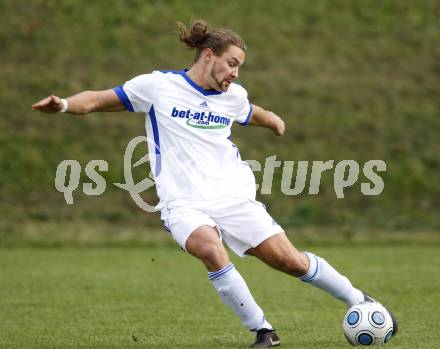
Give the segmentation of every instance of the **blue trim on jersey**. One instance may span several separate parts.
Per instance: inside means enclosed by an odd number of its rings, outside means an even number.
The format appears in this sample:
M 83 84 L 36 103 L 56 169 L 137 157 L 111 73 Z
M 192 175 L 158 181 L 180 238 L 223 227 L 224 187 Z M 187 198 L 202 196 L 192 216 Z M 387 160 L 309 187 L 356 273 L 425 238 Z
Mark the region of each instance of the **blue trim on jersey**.
M 235 144 L 235 143 L 232 142 L 232 135 L 230 132 L 230 134 L 227 138 L 230 142 L 232 146 L 232 147 L 236 148 L 236 153 L 237 159 L 238 157 L 241 161 L 241 156 L 238 148 Z
M 200 86 L 191 79 L 187 74 L 188 69 L 184 69 L 182 70 L 161 70 L 160 72 L 164 73 L 165 74 L 170 73 L 180 75 L 194 88 L 205 96 L 222 94 L 224 92 L 213 89 L 207 90 Z M 239 83 L 233 82 L 237 84 Z
M 251 118 L 253 107 L 252 109 L 252 105 L 249 101 L 250 109 L 246 119 L 243 123 L 238 123 L 244 126 L 249 124 Z
M 152 105 L 149 111 L 149 114 L 152 126 L 154 142 L 156 159 L 155 164 L 155 176 L 159 176 L 161 169 L 161 155 L 160 146 L 159 133 L 158 128 L 157 121 L 154 109 L 154 105 L 153 107 Z
M 122 84 L 112 89 L 114 90 L 121 102 L 128 111 L 133 112 L 134 112 L 134 108 L 129 99 L 123 88 L 124 85 Z
M 240 159 L 241 159 L 241 158 L 238 147 L 230 140 L 231 142 L 232 148 L 233 146 L 236 150 L 236 157 Z
M 194 82 L 187 74 L 187 70 L 185 69 L 179 72 L 188 83 L 194 88 L 201 93 L 206 96 L 211 95 L 217 95 L 223 93 L 220 91 L 218 91 L 214 89 L 207 90 L 203 88 Z

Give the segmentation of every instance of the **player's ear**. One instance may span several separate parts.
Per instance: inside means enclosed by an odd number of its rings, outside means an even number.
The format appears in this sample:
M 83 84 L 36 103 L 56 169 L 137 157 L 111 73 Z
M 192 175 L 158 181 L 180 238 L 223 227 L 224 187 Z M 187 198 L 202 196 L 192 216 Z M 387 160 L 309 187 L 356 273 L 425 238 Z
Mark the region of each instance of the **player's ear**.
M 214 55 L 214 53 L 212 49 L 210 48 L 205 48 L 203 52 L 203 56 L 206 62 L 207 60 L 207 62 L 211 61 Z

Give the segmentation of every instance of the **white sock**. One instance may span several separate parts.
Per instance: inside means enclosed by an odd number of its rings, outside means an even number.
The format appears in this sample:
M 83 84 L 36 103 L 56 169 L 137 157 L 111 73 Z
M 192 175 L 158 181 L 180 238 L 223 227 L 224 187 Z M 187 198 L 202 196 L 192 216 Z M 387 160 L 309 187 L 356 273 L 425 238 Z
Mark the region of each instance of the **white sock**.
M 263 328 L 272 329 L 272 326 L 265 319 L 263 311 L 257 304 L 251 294 L 243 278 L 235 268 L 232 263 L 217 271 L 208 273 L 208 277 L 212 281 L 213 285 L 223 302 L 229 306 L 239 317 L 245 327 L 251 330 L 258 330 Z
M 330 265 L 328 264 L 326 260 L 309 252 L 303 252 L 308 257 L 310 264 L 308 272 L 299 279 L 311 284 L 329 293 L 335 297 L 345 302 L 350 307 L 353 305 L 364 301 L 364 294 L 359 290 L 353 287 L 349 279 L 338 272 Z

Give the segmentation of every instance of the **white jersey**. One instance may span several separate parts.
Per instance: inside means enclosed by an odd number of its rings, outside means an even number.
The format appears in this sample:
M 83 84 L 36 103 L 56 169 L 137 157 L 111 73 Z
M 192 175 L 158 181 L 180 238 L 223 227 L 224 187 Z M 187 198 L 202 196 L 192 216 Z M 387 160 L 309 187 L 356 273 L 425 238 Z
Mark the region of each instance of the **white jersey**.
M 242 161 L 236 145 L 230 140 L 232 123 L 249 124 L 252 107 L 248 100 L 246 90 L 238 84 L 232 83 L 226 92 L 204 89 L 191 80 L 185 70 L 181 71 L 158 71 L 138 76 L 114 89 L 128 111 L 146 113 L 146 126 L 151 168 L 155 178 L 157 193 L 160 199 L 157 209 L 182 205 L 189 201 L 210 200 L 228 197 L 241 197 L 255 199 L 255 178 L 248 164 Z

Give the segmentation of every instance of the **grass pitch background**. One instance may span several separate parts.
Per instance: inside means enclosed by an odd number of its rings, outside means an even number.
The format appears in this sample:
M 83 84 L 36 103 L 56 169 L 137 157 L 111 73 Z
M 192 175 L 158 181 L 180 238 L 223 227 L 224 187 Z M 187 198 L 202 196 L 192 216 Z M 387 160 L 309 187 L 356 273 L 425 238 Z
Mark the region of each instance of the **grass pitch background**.
M 129 139 L 144 134 L 143 116 L 124 113 L 95 114 L 82 117 L 37 114 L 30 109 L 32 103 L 49 94 L 70 95 L 85 89 L 103 89 L 113 87 L 136 75 L 156 69 L 180 69 L 190 64 L 194 55 L 176 40 L 175 22 L 205 17 L 212 27 L 227 26 L 242 34 L 248 45 L 247 61 L 241 70 L 240 81 L 249 91 L 251 101 L 273 110 L 285 118 L 287 129 L 284 138 L 276 138 L 266 130 L 235 127 L 232 133 L 244 159 L 263 160 L 274 153 L 279 160 L 358 160 L 383 159 L 387 164 L 384 193 L 377 197 L 361 196 L 359 183 L 346 191 L 346 199 L 336 200 L 331 172 L 324 174 L 319 195 L 286 196 L 279 191 L 281 171 L 276 170 L 273 195 L 261 197 L 275 218 L 294 234 L 293 241 L 328 258 L 357 284 L 394 309 L 401 322 L 401 334 L 390 342 L 389 348 L 439 348 L 439 318 L 440 213 L 440 146 L 440 3 L 436 0 L 406 1 L 391 0 L 249 1 L 84 1 L 3 0 L 0 29 L 0 303 L 0 348 L 245 348 L 252 339 L 216 296 L 201 265 L 155 232 L 160 225 L 159 215 L 146 214 L 136 207 L 128 195 L 109 184 L 123 181 L 122 155 Z M 340 330 L 344 307 L 328 296 L 264 266 L 252 259 L 235 260 L 257 299 L 279 331 L 285 348 L 349 348 Z M 64 159 L 77 159 L 83 167 L 92 159 L 108 160 L 107 192 L 99 197 L 87 197 L 78 190 L 74 193 L 74 206 L 66 206 L 62 194 L 54 190 L 55 167 Z M 145 193 L 150 203 L 155 199 L 153 191 Z M 149 169 L 143 168 L 137 175 L 142 179 Z
M 165 244 L 161 246 L 129 247 L 19 247 L 0 250 L 1 283 L 0 294 L 0 348 L 246 348 L 253 339 L 252 334 L 243 328 L 236 316 L 223 305 L 213 289 L 201 264 L 175 247 Z M 395 349 L 436 348 L 440 345 L 440 336 L 437 328 L 440 321 L 439 307 L 440 303 L 438 269 L 440 262 L 439 245 L 425 244 L 385 244 L 364 243 L 357 245 L 302 245 L 325 257 L 346 274 L 357 286 L 368 291 L 394 310 L 400 321 L 401 333 L 386 346 Z M 343 336 L 341 323 L 346 307 L 322 292 L 293 278 L 270 269 L 251 257 L 243 259 L 234 258 L 234 262 L 247 281 L 257 301 L 279 333 L 284 348 L 351 348 Z

